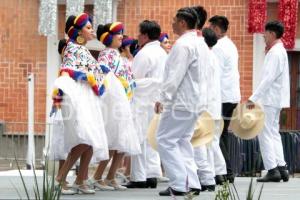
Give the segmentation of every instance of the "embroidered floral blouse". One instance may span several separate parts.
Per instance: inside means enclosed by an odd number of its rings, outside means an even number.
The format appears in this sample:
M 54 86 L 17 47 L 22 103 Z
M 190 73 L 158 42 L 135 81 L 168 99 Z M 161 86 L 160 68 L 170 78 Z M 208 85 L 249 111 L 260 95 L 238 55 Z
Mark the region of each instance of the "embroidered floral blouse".
M 100 64 L 105 65 L 109 67 L 112 72 L 119 78 L 123 85 L 125 89 L 125 91 L 129 98 L 131 98 L 133 89 L 135 88 L 135 84 L 133 74 L 131 68 L 132 62 L 126 58 L 122 57 L 121 56 L 118 50 L 111 48 L 105 48 L 104 50 L 100 51 L 98 58 L 99 65 Z M 123 82 L 127 81 L 126 82 L 126 83 Z
M 67 46 L 64 52 L 63 62 L 62 63 L 61 68 L 71 68 L 69 69 L 85 72 L 92 72 L 94 75 L 99 86 L 100 86 L 104 83 L 103 82 L 105 75 L 100 67 L 99 63 L 96 60 L 85 46 L 81 45 L 79 45 L 70 41 L 71 42 L 68 42 Z

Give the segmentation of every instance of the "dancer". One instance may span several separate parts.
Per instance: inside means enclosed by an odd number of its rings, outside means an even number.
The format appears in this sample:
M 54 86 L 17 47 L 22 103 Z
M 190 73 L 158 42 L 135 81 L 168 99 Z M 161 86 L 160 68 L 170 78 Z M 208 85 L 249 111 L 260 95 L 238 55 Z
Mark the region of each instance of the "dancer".
M 289 175 L 284 157 L 281 137 L 279 133 L 279 127 L 280 111 L 284 108 L 290 107 L 290 88 L 289 67 L 287 53 L 281 40 L 284 32 L 284 27 L 282 23 L 278 21 L 270 21 L 265 26 L 265 30 L 264 37 L 266 45 L 266 55 L 264 61 L 260 82 L 253 94 L 248 101 L 248 108 L 252 109 L 254 106 L 260 99 L 264 108 L 265 118 L 264 128 L 261 134 L 258 135 L 260 149 L 265 169 L 269 171 L 267 173 L 264 177 L 256 179 L 259 182 L 278 182 L 282 179 L 286 183 L 289 179 Z
M 196 24 L 198 20 L 197 14 L 193 8 L 182 8 L 177 11 L 172 24 L 173 30 L 179 37 L 172 48 L 166 62 L 166 65 L 160 98 L 160 102 L 156 102 L 155 107 L 156 113 L 162 113 L 157 133 L 158 150 L 167 176 L 170 179 L 169 186 L 166 190 L 159 192 L 160 196 L 184 195 L 191 190 L 195 195 L 199 195 L 201 186 L 197 174 L 197 167 L 194 160 L 193 148 L 190 141 L 194 132 L 194 127 L 199 115 L 207 108 L 207 100 L 206 69 L 208 66 L 207 58 L 209 54 L 209 50 L 204 41 L 199 39 L 195 30 Z
M 140 149 L 137 135 L 134 127 L 129 100 L 132 98 L 133 90 L 135 86 L 130 68 L 124 65 L 123 61 L 118 50 L 122 46 L 123 32 L 123 24 L 119 22 L 115 22 L 104 25 L 99 25 L 97 31 L 97 39 L 107 47 L 99 53 L 98 62 L 102 65 L 108 66 L 109 68 L 119 80 L 119 84 L 122 91 L 114 89 L 115 90 L 107 90 L 106 97 L 103 98 L 104 103 L 103 107 L 103 111 L 105 123 L 105 127 L 107 135 L 108 145 L 110 156 L 108 160 L 104 160 L 100 162 L 97 169 L 94 174 L 92 181 L 95 187 L 101 190 L 125 190 L 126 188 L 118 183 L 115 179 L 116 172 L 125 153 L 131 155 L 139 154 L 141 150 Z M 105 169 L 111 158 L 112 158 L 112 162 L 109 171 L 105 180 L 101 179 Z
M 108 156 L 107 142 L 102 115 L 100 101 L 91 88 L 86 82 L 81 81 L 75 82 L 67 71 L 76 71 L 84 74 L 88 73 L 96 78 L 97 85 L 103 85 L 103 81 L 105 76 L 103 72 L 96 61 L 85 46 L 86 42 L 94 38 L 94 34 L 90 18 L 85 12 L 76 17 L 71 15 L 67 21 L 65 31 L 68 35 L 70 39 L 64 52 L 61 75 L 55 82 L 56 91 L 55 105 L 61 104 L 61 109 L 64 122 L 64 143 L 66 152 L 69 152 L 68 156 L 56 178 L 59 183 L 65 182 L 67 174 L 76 161 L 80 158 L 79 173 L 72 187 L 75 192 L 80 192 L 86 194 L 92 194 L 96 192 L 89 188 L 85 181 L 88 175 L 88 166 L 93 154 L 97 159 L 106 159 Z M 61 97 L 62 101 L 58 101 Z
M 239 80 L 240 78 L 238 68 L 238 53 L 237 49 L 235 45 L 230 38 L 226 35 L 229 25 L 228 19 L 224 16 L 218 16 L 216 15 L 209 19 L 210 27 L 216 34 L 218 38 L 217 44 L 213 47 L 213 51 L 219 60 L 219 64 L 221 69 L 221 88 L 222 110 L 222 114 L 224 121 L 224 126 L 220 140 L 220 146 L 224 157 L 226 162 L 227 173 L 225 177 L 220 175 L 216 176 L 216 180 L 217 184 L 221 184 L 225 180 L 229 180 L 230 184 L 234 182 L 234 178 L 235 176 L 232 167 L 230 163 L 230 145 L 231 143 L 229 134 L 228 129 L 232 115 L 234 109 L 241 100 L 240 89 L 240 84 Z

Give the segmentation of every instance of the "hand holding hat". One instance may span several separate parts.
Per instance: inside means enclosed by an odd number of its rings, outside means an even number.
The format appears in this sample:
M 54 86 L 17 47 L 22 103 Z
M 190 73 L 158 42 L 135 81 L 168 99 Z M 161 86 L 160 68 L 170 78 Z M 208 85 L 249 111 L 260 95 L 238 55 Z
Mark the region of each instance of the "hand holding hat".
M 231 121 L 231 127 L 234 134 L 238 137 L 242 139 L 252 139 L 258 135 L 262 130 L 264 126 L 264 113 L 259 105 L 255 103 L 249 101 L 245 104 L 238 104 L 233 113 Z

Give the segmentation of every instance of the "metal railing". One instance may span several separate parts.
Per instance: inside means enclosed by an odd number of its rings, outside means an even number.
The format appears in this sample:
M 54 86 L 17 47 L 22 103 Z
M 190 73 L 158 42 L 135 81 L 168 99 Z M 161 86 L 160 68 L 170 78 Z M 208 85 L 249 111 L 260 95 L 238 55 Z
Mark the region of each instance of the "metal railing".
M 14 163 L 16 158 L 23 165 L 26 161 L 27 152 L 28 146 L 28 122 L 0 122 L 0 171 L 2 167 L 3 168 L 14 168 Z M 45 145 L 45 141 L 46 131 L 49 132 L 52 127 L 52 124 L 40 123 L 34 123 L 34 133 L 35 155 L 35 162 L 37 166 L 41 165 L 43 160 L 43 150 Z

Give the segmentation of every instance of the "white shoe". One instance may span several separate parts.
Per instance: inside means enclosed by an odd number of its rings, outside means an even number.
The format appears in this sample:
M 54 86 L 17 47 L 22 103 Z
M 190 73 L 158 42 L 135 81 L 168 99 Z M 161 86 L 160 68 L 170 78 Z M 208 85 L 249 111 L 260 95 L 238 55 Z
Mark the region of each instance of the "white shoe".
M 128 183 L 129 182 L 129 178 L 124 175 L 123 173 L 119 172 L 117 172 L 116 175 L 117 178 L 121 179 L 121 182 L 124 183 Z
M 91 179 L 88 180 L 88 181 L 90 185 L 94 188 L 95 188 L 95 190 L 107 191 L 111 191 L 115 190 L 114 187 L 108 186 L 102 179 L 98 180 L 96 180 L 93 178 Z
M 56 187 L 55 185 L 56 190 L 60 190 L 59 189 L 61 190 L 61 194 L 64 195 L 73 195 L 77 193 L 76 191 L 72 189 L 72 186 L 68 186 L 70 185 L 66 183 L 68 182 L 63 182 L 65 183 L 61 184 L 56 181 Z
M 78 185 L 74 183 L 72 187 L 72 189 L 73 189 L 79 194 L 95 194 L 95 190 L 94 189 L 90 189 L 87 184 Z
M 117 183 L 115 179 L 110 179 L 112 180 L 105 179 L 105 183 L 109 186 L 113 187 L 115 190 L 125 190 L 128 188 Z
M 64 195 L 73 195 L 78 193 L 74 190 L 70 188 L 65 188 L 67 189 L 61 188 L 61 194 Z

